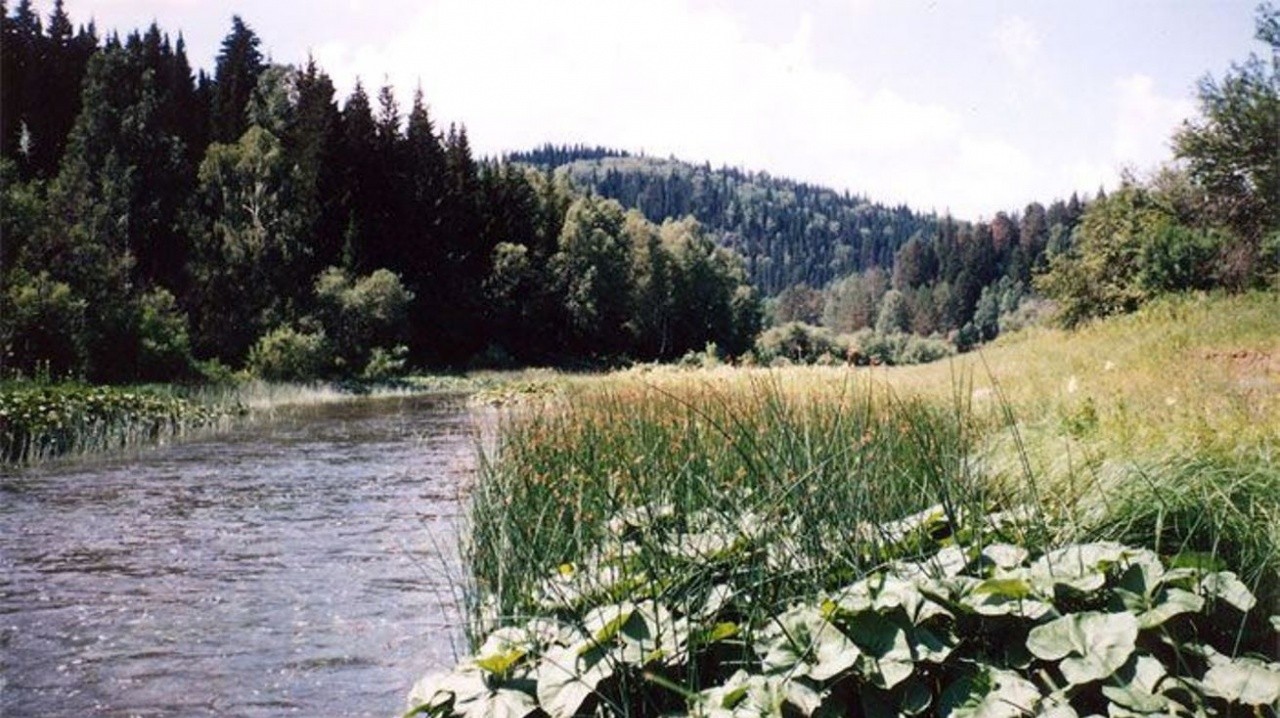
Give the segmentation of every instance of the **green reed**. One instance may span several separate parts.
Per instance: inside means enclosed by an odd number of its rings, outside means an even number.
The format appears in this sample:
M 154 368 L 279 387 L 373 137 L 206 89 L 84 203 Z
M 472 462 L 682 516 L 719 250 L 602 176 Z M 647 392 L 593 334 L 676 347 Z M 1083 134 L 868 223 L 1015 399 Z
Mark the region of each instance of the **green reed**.
M 703 597 L 708 587 L 732 574 L 734 585 L 753 585 L 756 609 L 766 614 L 781 611 L 791 600 L 847 583 L 890 561 L 911 556 L 913 544 L 885 529 L 899 518 L 936 506 L 957 536 L 922 536 L 919 550 L 990 535 L 990 516 L 1003 515 L 996 537 L 1036 551 L 1074 540 L 1114 539 L 1155 549 L 1166 556 L 1202 554 L 1242 575 L 1267 601 L 1276 601 L 1280 514 L 1280 470 L 1262 454 L 1241 454 L 1231 461 L 1204 456 L 1172 457 L 1159 465 L 1117 464 L 1116 476 L 1054 482 L 1051 490 L 1039 486 L 1027 462 L 1016 475 L 986 476 L 980 456 L 993 431 L 1018 437 L 1011 411 L 1004 422 L 974 417 L 958 389 L 951 402 L 897 397 L 879 385 L 851 380 L 827 393 L 791 393 L 775 378 L 763 377 L 729 387 L 711 382 L 672 387 L 606 379 L 579 387 L 558 401 L 508 414 L 499 425 L 497 442 L 483 458 L 471 498 L 464 555 L 469 569 L 472 634 L 540 612 L 539 589 L 558 566 L 581 567 L 609 550 L 618 533 L 609 520 L 636 510 L 670 523 L 675 534 L 696 534 L 708 525 L 735 527 L 768 551 L 726 551 L 713 560 L 673 560 L 667 531 L 650 547 L 633 535 L 628 545 L 640 548 L 622 564 L 635 575 L 636 593 L 659 594 L 678 604 L 686 596 Z
M 19 385 L 0 386 L 0 464 L 29 464 L 69 455 L 79 455 L 131 448 L 169 439 L 224 422 L 239 411 L 235 406 L 203 404 L 167 391 L 139 388 L 93 387 L 75 384 L 45 385 Z
M 710 384 L 675 394 L 653 386 L 619 384 L 572 393 L 559 405 L 512 414 L 500 425 L 498 445 L 484 459 L 471 497 L 469 535 L 464 551 L 474 580 L 475 608 L 509 618 L 537 613 L 536 587 L 555 566 L 583 561 L 608 544 L 610 519 L 633 510 L 667 512 L 675 522 L 712 522 L 766 535 L 753 543 L 777 548 L 771 555 L 735 556 L 726 566 L 672 562 L 668 550 L 642 551 L 628 564 L 646 579 L 678 586 L 713 581 L 715 571 L 756 572 L 760 603 L 773 605 L 851 580 L 890 558 L 876 526 L 936 505 L 958 524 L 981 518 L 987 509 L 1013 503 L 1016 497 L 995 495 L 970 472 L 966 417 L 962 411 L 915 400 L 901 400 L 851 382 L 834 395 L 803 399 L 790 396 L 775 382 L 765 378 L 729 392 Z

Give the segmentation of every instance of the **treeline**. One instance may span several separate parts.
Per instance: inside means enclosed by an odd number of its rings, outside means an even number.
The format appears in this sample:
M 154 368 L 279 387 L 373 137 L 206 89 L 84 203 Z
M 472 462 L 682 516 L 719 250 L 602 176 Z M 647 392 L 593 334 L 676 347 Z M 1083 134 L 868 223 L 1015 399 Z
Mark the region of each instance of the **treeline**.
M 1280 61 L 1280 12 L 1265 4 L 1258 11 L 1256 37 L 1270 52 L 1233 65 L 1222 78 L 1205 77 L 1199 87 L 1201 117 L 1185 124 L 1173 137 L 1174 160 L 1144 178 L 1128 173 L 1114 192 L 1027 205 L 1019 212 L 999 212 L 990 221 L 968 222 L 923 215 L 760 173 L 633 156 L 596 147 L 546 147 L 510 158 L 543 167 L 559 166 L 556 172 L 584 190 L 615 198 L 655 219 L 689 212 L 719 234 L 721 243 L 743 253 L 751 278 L 768 294 L 767 320 L 773 327 L 756 345 L 758 359 L 912 362 L 963 350 L 1049 316 L 1066 326 L 1134 309 L 1150 298 L 1169 292 L 1214 289 L 1236 291 L 1280 284 Z
M 913 236 L 931 234 L 938 221 L 935 216 L 916 213 L 904 206 L 888 207 L 851 194 L 755 172 L 639 156 L 604 148 L 546 146 L 530 152 L 510 154 L 508 159 L 542 168 L 555 168 L 578 187 L 618 201 L 655 221 L 692 215 L 722 237 L 720 242 L 743 255 L 751 282 L 769 297 L 797 284 L 820 287 L 837 278 L 874 267 L 891 268 L 895 252 Z
M 803 284 L 787 288 L 770 303 L 770 314 L 775 324 L 796 323 L 823 327 L 838 335 L 873 329 L 877 340 L 898 333 L 940 338 L 961 351 L 1037 320 L 1045 309 L 1034 291 L 1033 280 L 1055 256 L 1067 251 L 1087 205 L 1074 195 L 1068 200 L 1056 200 L 1047 207 L 1033 201 L 1020 213 L 998 213 L 993 220 L 973 223 L 942 217 L 933 233 L 911 237 L 895 254 L 886 268 L 876 267 L 842 277 L 819 289 Z
M 887 356 L 886 339 L 905 332 L 948 339 L 959 351 L 1050 315 L 1062 326 L 1073 327 L 1094 318 L 1131 311 L 1160 294 L 1193 290 L 1239 291 L 1280 285 L 1280 11 L 1266 3 L 1258 8 L 1255 38 L 1269 49 L 1263 58 L 1254 53 L 1219 78 L 1206 76 L 1199 85 L 1200 117 L 1185 123 L 1173 136 L 1174 160 L 1142 178 L 1129 171 L 1117 189 L 1082 202 L 1077 196 L 1045 206 L 1032 202 L 1020 213 L 998 213 L 990 222 L 962 223 L 943 217 L 932 232 L 910 238 L 895 254 L 890 264 L 847 276 L 818 290 L 798 284 L 778 295 L 771 309 L 775 322 L 791 325 L 762 339 L 785 347 L 841 346 L 838 336 L 856 353 L 871 345 Z M 937 354 L 931 348 L 905 345 L 910 353 Z
M 757 353 L 765 360 L 778 356 L 813 359 L 827 352 L 907 361 L 938 355 L 938 351 L 868 351 L 866 346 L 905 346 L 884 339 L 898 333 L 938 338 L 959 351 L 996 337 L 1002 324 L 1007 329 L 1032 321 L 1038 312 L 1031 280 L 1053 257 L 1069 248 L 1086 203 L 1076 195 L 1049 204 L 1031 203 L 1020 212 L 998 214 L 991 221 L 973 222 L 918 214 L 905 207 L 888 208 L 851 195 L 760 173 L 642 157 L 598 147 L 548 145 L 530 152 L 509 155 L 507 159 L 552 168 L 582 190 L 615 199 L 657 221 L 667 217 L 692 215 L 718 234 L 718 242 L 741 253 L 753 282 L 768 296 L 769 323 L 823 327 L 834 335 L 849 335 L 868 328 L 877 334 L 860 342 L 825 340 L 822 334 L 801 326 L 768 335 Z M 776 347 L 778 336 L 790 337 L 786 347 Z
M 384 375 L 411 366 L 457 366 L 473 362 L 573 363 L 672 358 L 715 341 L 726 352 L 744 351 L 758 327 L 759 307 L 736 255 L 712 243 L 695 221 L 651 223 L 611 202 L 576 194 L 567 183 L 519 164 L 475 160 L 464 127 L 437 128 L 420 91 L 404 113 L 389 86 L 371 96 L 359 83 L 340 106 L 331 79 L 312 60 L 299 67 L 267 63 L 255 33 L 237 17 L 221 46 L 212 75 L 192 72 L 181 35 L 174 41 L 157 27 L 100 38 L 92 25 L 75 30 L 60 0 L 45 23 L 25 0 L 10 13 L 3 5 L 3 117 L 0 126 L 0 374 L 74 375 L 97 381 L 169 379 L 247 367 L 269 377 Z
M 1059 304 L 1058 319 L 1071 327 L 1096 317 L 1132 311 L 1155 296 L 1172 291 L 1221 288 L 1237 291 L 1266 287 L 1280 290 L 1280 9 L 1265 3 L 1257 10 L 1255 39 L 1268 48 L 1264 57 L 1252 52 L 1244 62 L 1236 63 L 1219 79 L 1208 75 L 1199 82 L 1200 117 L 1184 124 L 1171 138 L 1176 162 L 1146 177 L 1127 176 L 1118 190 L 1089 206 L 1069 250 L 1052 258 L 1046 272 L 1037 278 L 1036 287 Z

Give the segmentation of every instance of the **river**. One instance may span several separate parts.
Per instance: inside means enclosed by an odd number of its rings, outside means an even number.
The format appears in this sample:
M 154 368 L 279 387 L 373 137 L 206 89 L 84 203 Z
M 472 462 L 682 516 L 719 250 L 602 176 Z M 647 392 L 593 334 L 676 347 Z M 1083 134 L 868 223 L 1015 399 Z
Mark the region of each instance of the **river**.
M 423 672 L 449 666 L 463 649 L 455 551 L 460 487 L 473 469 L 474 432 L 464 405 L 458 398 L 406 397 L 348 401 L 289 411 L 224 433 L 129 454 L 0 472 L 0 716 L 392 716 L 403 710 L 408 689 Z

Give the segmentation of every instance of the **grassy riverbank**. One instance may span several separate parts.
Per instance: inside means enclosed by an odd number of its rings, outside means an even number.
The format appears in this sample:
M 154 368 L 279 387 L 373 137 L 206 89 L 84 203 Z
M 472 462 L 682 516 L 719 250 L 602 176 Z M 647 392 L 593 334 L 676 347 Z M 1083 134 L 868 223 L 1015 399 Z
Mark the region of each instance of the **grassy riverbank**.
M 32 464 L 60 457 L 79 456 L 135 448 L 176 439 L 196 432 L 216 430 L 238 421 L 272 416 L 275 412 L 356 399 L 439 393 L 471 395 L 486 403 L 508 403 L 517 397 L 541 393 L 552 379 L 547 372 L 525 371 L 466 375 L 420 375 L 384 383 L 290 383 L 244 380 L 192 385 L 95 386 L 72 382 L 0 381 L 0 465 Z
M 1040 327 L 1001 341 L 982 352 L 926 366 L 860 369 L 800 367 L 777 371 L 727 368 L 705 371 L 647 368 L 569 382 L 565 400 L 547 411 L 513 417 L 506 427 L 503 451 L 490 466 L 496 487 L 520 511 L 525 484 L 549 483 L 584 506 L 566 522 L 580 532 L 625 505 L 667 498 L 650 485 L 670 487 L 674 477 L 687 473 L 710 483 L 710 496 L 734 489 L 768 493 L 800 480 L 808 491 L 842 491 L 840 484 L 877 484 L 860 490 L 896 495 L 903 480 L 918 502 L 979 500 L 1006 504 L 1034 502 L 1078 537 L 1114 530 L 1133 540 L 1167 543 L 1182 533 L 1200 548 L 1239 553 L 1250 566 L 1280 566 L 1280 332 L 1280 294 L 1235 297 L 1179 297 L 1157 303 L 1142 312 L 1070 332 Z M 865 500 L 832 495 L 818 500 L 850 513 L 862 512 Z M 890 515 L 912 509 L 913 505 L 867 498 Z M 1235 526 L 1244 534 L 1228 542 L 1208 536 Z M 591 497 L 602 489 L 613 504 L 596 504 Z M 476 511 L 491 507 L 481 496 Z M 478 532 L 487 522 L 477 515 Z
M 1026 710 L 1056 706 L 1098 712 L 1130 704 L 1099 692 L 1100 681 L 1133 688 L 1136 662 L 1170 672 L 1189 694 L 1151 701 L 1225 701 L 1212 657 L 1255 651 L 1277 659 L 1273 613 L 1280 613 L 1280 299 L 1273 295 L 1171 298 L 1136 314 L 1069 333 L 1040 328 L 1006 339 L 978 354 L 923 367 L 682 370 L 646 367 L 605 377 L 567 380 L 560 394 L 507 416 L 473 490 L 469 544 L 476 656 L 448 676 L 423 682 L 417 696 L 434 714 L 452 715 L 491 700 L 565 716 L 589 706 L 630 715 L 688 711 L 724 716 L 755 690 L 805 715 L 873 693 L 899 707 L 910 695 L 934 706 L 1009 702 L 1000 685 L 1023 685 Z M 887 682 L 882 666 L 832 656 L 878 655 L 855 626 L 872 619 L 841 603 L 851 590 L 877 593 L 887 580 L 910 583 L 894 605 L 933 606 L 950 617 L 936 630 L 955 657 L 908 670 L 912 683 Z M 1164 641 L 1172 648 L 1131 650 L 1086 685 L 1064 678 L 1056 656 L 1029 638 L 1052 618 L 1076 621 L 1085 609 L 1141 618 L 1137 643 Z M 1064 547 L 1091 558 L 1071 588 L 1034 578 Z M 1218 612 L 1227 578 L 1244 591 L 1235 614 Z M 918 580 L 904 567 L 948 564 L 955 569 Z M 1145 572 L 1146 610 L 1131 601 L 1135 571 Z M 824 642 L 815 636 L 827 628 L 862 646 Z M 1190 597 L 1179 608 L 1159 607 L 1175 588 Z M 1263 663 L 1257 678 L 1270 687 L 1280 667 Z M 487 688 L 469 692 L 466 682 L 478 676 Z M 792 695 L 798 684 L 812 694 L 810 702 Z M 912 642 L 912 662 L 925 660 Z
M 0 464 L 35 463 L 57 457 L 97 453 L 130 448 L 167 440 L 228 422 L 241 412 L 235 404 L 214 404 L 197 401 L 165 388 L 133 388 L 99 387 L 75 384 L 38 385 L 32 384 L 0 385 Z

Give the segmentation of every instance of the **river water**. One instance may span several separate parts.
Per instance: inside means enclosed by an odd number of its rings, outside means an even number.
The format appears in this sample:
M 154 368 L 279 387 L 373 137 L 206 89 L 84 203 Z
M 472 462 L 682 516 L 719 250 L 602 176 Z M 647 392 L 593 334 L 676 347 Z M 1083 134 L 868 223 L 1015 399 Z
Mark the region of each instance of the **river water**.
M 460 399 L 418 397 L 358 400 L 301 409 L 222 434 L 127 455 L 11 470 L 0 476 L 0 716 L 390 716 L 404 710 L 408 689 L 424 672 L 449 666 L 462 645 L 455 550 L 460 486 L 473 468 L 474 432 Z

